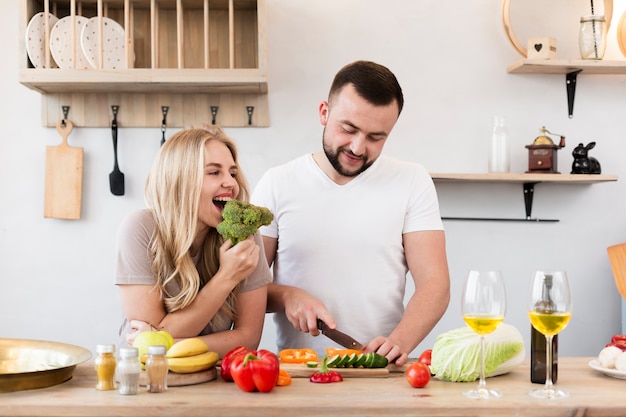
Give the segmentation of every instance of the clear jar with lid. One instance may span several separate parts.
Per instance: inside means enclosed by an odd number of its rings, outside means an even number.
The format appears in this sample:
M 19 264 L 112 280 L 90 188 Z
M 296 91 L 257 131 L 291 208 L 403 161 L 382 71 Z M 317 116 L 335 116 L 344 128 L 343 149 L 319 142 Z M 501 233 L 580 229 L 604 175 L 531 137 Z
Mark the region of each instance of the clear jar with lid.
M 579 45 L 580 54 L 582 59 L 595 60 L 599 60 L 603 59 L 606 47 L 605 17 L 602 15 L 593 15 L 581 17 L 580 22 Z
M 102 344 L 96 346 L 95 368 L 97 376 L 96 390 L 115 390 L 115 374 L 117 361 L 114 355 L 115 351 L 115 345 Z
M 168 367 L 167 358 L 165 357 L 166 351 L 166 346 L 160 345 L 153 345 L 148 347 L 148 354 L 149 356 L 146 362 L 146 369 L 148 376 L 148 383 L 147 387 L 149 392 L 155 393 L 164 392 L 167 388 L 167 381 Z
M 117 365 L 116 373 L 119 381 L 119 393 L 125 395 L 134 395 L 139 393 L 139 379 L 141 371 L 141 365 L 138 356 L 138 349 L 133 347 L 120 348 L 120 359 Z

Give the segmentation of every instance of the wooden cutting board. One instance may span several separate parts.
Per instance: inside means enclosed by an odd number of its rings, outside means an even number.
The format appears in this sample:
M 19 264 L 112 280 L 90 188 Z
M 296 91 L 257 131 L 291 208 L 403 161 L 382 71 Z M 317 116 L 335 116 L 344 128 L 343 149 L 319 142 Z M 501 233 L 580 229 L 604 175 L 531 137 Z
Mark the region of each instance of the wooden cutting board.
M 57 130 L 62 138 L 62 143 L 57 146 L 47 146 L 46 151 L 44 218 L 75 219 L 80 219 L 82 194 L 83 148 L 72 147 L 67 143 L 67 138 L 73 128 L 73 124 L 69 120 L 65 119 L 57 123 Z
M 169 372 L 167 378 L 167 385 L 170 387 L 179 386 L 194 385 L 214 380 L 217 376 L 217 371 L 215 366 L 207 370 L 193 373 L 184 374 Z M 142 370 L 139 381 L 140 386 L 147 386 L 149 379 L 146 371 Z
M 385 368 L 349 368 L 331 368 L 331 370 L 340 373 L 345 378 L 384 378 L 389 377 L 390 373 L 389 369 Z M 280 362 L 280 368 L 287 371 L 293 378 L 308 378 L 315 372 L 319 372 L 321 367 L 313 368 L 308 368 L 304 363 L 284 363 Z

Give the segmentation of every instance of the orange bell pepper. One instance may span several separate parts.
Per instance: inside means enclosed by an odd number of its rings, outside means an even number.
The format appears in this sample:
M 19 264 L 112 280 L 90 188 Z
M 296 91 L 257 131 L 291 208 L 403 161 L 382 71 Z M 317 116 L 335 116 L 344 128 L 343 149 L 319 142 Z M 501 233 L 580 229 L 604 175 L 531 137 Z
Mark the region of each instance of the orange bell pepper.
M 281 361 L 285 363 L 304 363 L 310 361 L 316 361 L 318 357 L 317 353 L 314 350 L 306 348 L 302 348 L 300 349 L 284 349 L 279 352 L 279 356 Z
M 339 355 L 343 356 L 346 355 L 350 355 L 354 353 L 358 355 L 364 353 L 362 350 L 350 349 L 334 348 L 328 347 L 330 348 L 326 348 L 326 354 L 330 357 L 334 356 L 335 355 Z
M 286 370 L 280 369 L 277 384 L 277 386 L 286 386 L 290 385 L 292 381 L 291 376 Z

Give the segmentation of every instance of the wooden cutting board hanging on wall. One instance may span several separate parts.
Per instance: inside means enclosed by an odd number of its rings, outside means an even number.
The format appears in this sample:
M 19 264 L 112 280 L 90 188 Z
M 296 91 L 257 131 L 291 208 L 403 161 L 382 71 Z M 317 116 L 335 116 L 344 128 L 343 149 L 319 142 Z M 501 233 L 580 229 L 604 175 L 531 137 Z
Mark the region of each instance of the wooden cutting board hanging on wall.
M 83 148 L 71 147 L 66 140 L 73 128 L 73 123 L 66 119 L 57 122 L 57 130 L 62 138 L 62 143 L 57 146 L 47 146 L 46 151 L 44 218 L 75 219 L 80 219 L 82 195 L 83 153 Z

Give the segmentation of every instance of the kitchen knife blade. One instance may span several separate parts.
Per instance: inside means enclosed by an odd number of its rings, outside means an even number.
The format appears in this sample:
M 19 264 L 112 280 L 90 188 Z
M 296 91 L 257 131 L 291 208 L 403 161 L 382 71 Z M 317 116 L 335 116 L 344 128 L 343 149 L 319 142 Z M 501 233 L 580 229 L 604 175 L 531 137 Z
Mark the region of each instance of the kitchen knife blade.
M 338 330 L 328 328 L 325 322 L 320 319 L 317 319 L 317 326 L 321 333 L 332 340 L 344 347 L 349 349 L 364 350 L 364 345 L 363 345 L 350 336 Z

